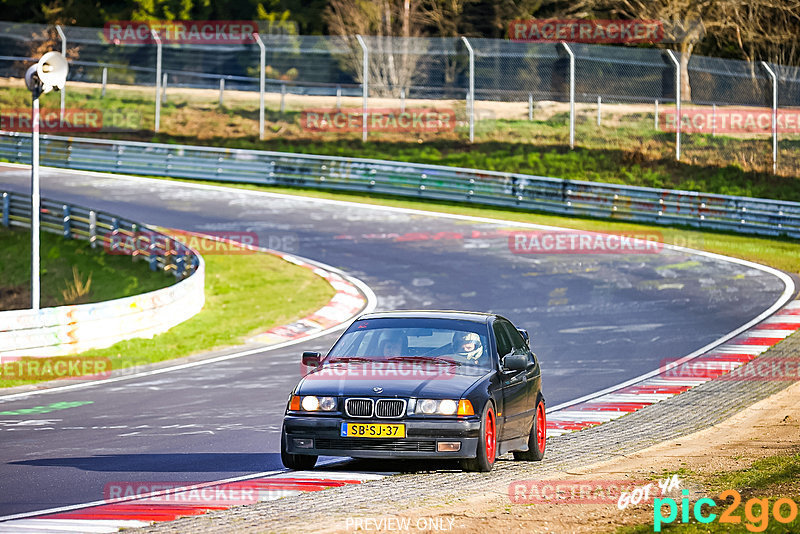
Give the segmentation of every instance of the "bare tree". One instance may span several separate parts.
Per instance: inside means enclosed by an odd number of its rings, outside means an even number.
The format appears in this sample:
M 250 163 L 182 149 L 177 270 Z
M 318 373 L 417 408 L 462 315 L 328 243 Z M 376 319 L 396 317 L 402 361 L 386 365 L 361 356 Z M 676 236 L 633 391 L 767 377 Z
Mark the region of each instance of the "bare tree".
M 721 47 L 732 45 L 740 49 L 744 58 L 752 62 L 762 59 L 795 63 L 799 60 L 797 35 L 800 30 L 800 0 L 750 0 L 746 3 L 739 0 L 583 0 L 573 5 L 573 11 L 582 10 L 589 13 L 606 12 L 625 19 L 647 19 L 661 21 L 669 34 L 667 41 L 675 42 L 681 54 L 681 87 L 683 99 L 691 100 L 688 65 L 696 46 L 707 36 Z M 755 80 L 755 65 L 751 62 L 751 75 Z
M 379 96 L 399 96 L 400 90 L 411 85 L 420 55 L 425 53 L 424 44 L 411 38 L 422 36 L 422 16 L 420 10 L 420 0 L 331 0 L 325 14 L 326 22 L 332 33 L 342 38 L 350 52 L 344 60 L 345 67 L 355 74 L 357 80 L 362 81 L 362 67 L 361 50 L 355 39 L 354 35 L 375 36 L 369 41 L 370 47 L 369 74 L 371 85 Z

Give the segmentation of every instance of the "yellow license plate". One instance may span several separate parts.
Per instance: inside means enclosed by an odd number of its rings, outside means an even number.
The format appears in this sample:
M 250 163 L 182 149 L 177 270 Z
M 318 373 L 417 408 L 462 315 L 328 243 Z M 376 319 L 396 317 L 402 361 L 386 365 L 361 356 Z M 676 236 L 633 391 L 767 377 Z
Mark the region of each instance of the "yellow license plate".
M 341 437 L 348 437 L 377 438 L 405 438 L 405 424 L 373 424 L 351 423 L 342 423 L 341 430 Z

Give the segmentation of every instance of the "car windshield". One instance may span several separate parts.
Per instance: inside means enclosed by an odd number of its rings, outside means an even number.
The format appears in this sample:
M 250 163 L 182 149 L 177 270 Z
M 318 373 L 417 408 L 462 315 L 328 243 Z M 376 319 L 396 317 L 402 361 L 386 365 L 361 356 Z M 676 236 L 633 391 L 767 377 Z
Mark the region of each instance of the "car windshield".
M 489 369 L 493 369 L 487 333 L 488 329 L 485 324 L 469 321 L 446 319 L 383 318 L 377 319 L 356 321 L 337 342 L 327 356 L 325 363 L 360 361 L 401 361 L 448 365 L 467 365 Z

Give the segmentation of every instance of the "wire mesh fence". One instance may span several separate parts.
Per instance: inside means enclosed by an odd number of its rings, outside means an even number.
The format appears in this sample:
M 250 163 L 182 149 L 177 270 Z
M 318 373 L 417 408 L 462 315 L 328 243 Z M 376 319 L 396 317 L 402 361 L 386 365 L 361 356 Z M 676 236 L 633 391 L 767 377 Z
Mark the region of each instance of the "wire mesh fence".
M 748 170 L 800 175 L 800 158 L 795 154 L 800 135 L 800 69 L 691 55 L 684 72 L 680 72 L 681 57 L 659 49 L 558 42 L 523 42 L 489 39 L 363 37 L 363 46 L 353 37 L 304 36 L 287 34 L 260 36 L 265 47 L 263 60 L 255 38 L 240 44 L 117 43 L 100 28 L 59 27 L 0 22 L 0 84 L 15 87 L 32 61 L 48 49 L 65 50 L 70 64 L 67 106 L 100 109 L 106 119 L 99 130 L 147 132 L 160 131 L 184 137 L 262 136 L 309 140 L 352 139 L 413 141 L 431 139 L 468 140 L 472 121 L 476 141 L 526 142 L 547 147 L 575 145 L 590 150 L 621 150 L 645 157 L 720 166 L 735 165 Z M 259 115 L 260 77 L 264 77 L 265 114 Z M 157 129 L 154 103 L 157 98 L 163 106 Z M 187 117 L 186 107 L 196 109 L 199 119 Z M 2 99 L 3 108 L 13 107 L 13 99 Z M 474 54 L 474 68 L 470 72 L 470 48 Z M 773 83 L 777 89 L 778 101 L 773 103 Z M 474 81 L 474 95 L 469 92 L 471 77 Z M 365 77 L 364 49 L 368 57 Z

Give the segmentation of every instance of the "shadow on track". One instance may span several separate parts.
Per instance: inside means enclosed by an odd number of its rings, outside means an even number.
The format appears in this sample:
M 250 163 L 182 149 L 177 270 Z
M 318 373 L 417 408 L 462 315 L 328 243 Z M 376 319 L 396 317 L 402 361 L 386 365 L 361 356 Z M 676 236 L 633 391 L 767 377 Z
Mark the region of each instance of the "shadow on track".
M 165 454 L 113 454 L 82 457 L 48 458 L 11 462 L 10 465 L 70 467 L 84 471 L 113 472 L 209 472 L 250 473 L 283 468 L 279 453 L 167 453 Z

